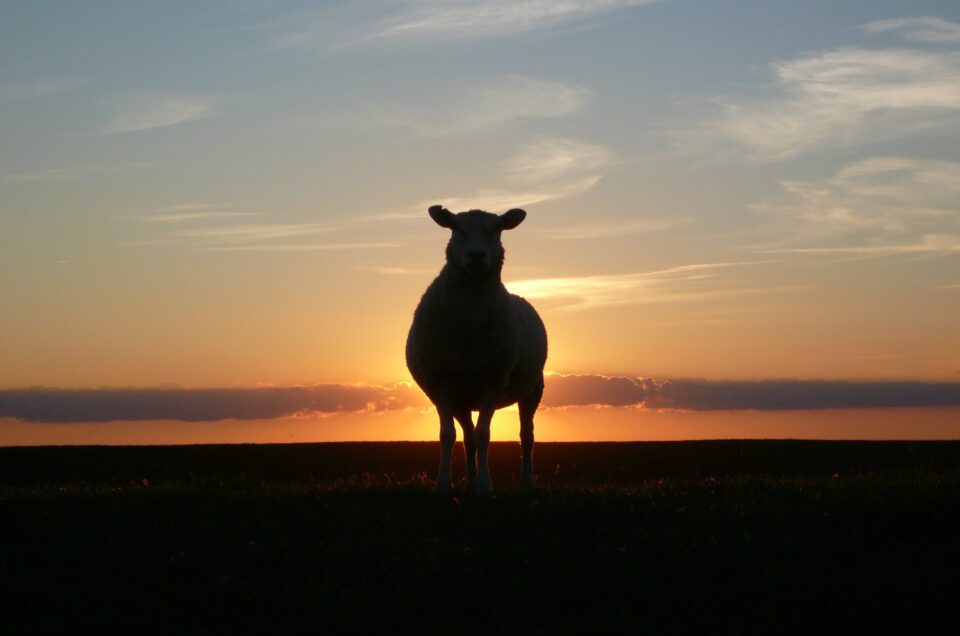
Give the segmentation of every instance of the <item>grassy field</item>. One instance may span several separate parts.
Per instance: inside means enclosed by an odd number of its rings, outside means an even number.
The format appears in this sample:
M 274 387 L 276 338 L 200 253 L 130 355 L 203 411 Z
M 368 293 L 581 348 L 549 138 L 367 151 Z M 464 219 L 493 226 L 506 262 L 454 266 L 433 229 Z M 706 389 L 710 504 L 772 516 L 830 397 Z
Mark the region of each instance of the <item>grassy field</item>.
M 542 444 L 536 448 L 539 489 L 530 495 L 512 485 L 520 460 L 517 444 L 494 444 L 491 450 L 496 494 L 490 498 L 433 495 L 428 488 L 438 455 L 435 443 L 310 444 L 257 446 L 0 448 L 0 594 L 5 634 L 45 630 L 146 633 L 401 631 L 423 633 L 476 633 L 493 627 L 530 633 L 655 633 L 683 630 L 710 633 L 848 633 L 872 630 L 960 634 L 960 442 L 862 442 L 726 441 L 722 442 Z

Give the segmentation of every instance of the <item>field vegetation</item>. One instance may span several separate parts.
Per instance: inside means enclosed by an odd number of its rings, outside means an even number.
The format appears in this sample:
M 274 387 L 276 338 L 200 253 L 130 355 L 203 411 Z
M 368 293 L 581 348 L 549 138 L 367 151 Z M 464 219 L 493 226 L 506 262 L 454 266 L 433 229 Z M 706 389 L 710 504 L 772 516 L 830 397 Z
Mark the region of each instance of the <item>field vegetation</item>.
M 0 448 L 0 596 L 5 600 L 5 633 L 98 631 L 182 633 L 344 631 L 475 633 L 498 626 L 512 633 L 630 633 L 686 630 L 707 633 L 847 633 L 877 630 L 910 633 L 960 633 L 957 575 L 960 570 L 960 442 L 860 442 L 722 441 L 714 442 L 537 445 L 538 490 L 532 494 L 515 487 L 520 447 L 502 442 L 491 447 L 494 496 L 476 499 L 456 489 L 452 496 L 434 496 L 427 476 L 436 467 L 436 443 L 309 444 L 256 446 Z

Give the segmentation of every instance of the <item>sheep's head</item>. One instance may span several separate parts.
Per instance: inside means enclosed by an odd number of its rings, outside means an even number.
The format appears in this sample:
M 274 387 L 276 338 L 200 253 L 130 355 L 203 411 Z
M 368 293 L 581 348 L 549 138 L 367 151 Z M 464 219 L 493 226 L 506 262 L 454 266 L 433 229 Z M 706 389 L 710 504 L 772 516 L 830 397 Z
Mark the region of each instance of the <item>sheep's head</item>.
M 500 215 L 478 210 L 474 210 L 455 214 L 438 204 L 429 208 L 430 217 L 440 226 L 451 229 L 452 233 L 446 250 L 447 262 L 457 270 L 473 278 L 480 279 L 494 273 L 499 274 L 503 263 L 504 252 L 500 239 L 502 231 L 516 228 L 524 219 L 527 213 L 521 209 L 512 209 Z

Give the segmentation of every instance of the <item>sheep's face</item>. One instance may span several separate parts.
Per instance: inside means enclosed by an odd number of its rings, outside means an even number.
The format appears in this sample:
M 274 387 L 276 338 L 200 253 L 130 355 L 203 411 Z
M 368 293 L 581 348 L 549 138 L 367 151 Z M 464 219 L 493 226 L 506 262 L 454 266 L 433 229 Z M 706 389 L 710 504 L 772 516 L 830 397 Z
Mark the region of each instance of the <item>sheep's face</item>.
M 524 218 L 526 214 L 523 210 L 513 209 L 501 215 L 475 210 L 454 214 L 440 206 L 433 206 L 429 210 L 431 216 L 438 225 L 451 229 L 451 238 L 447 246 L 447 261 L 458 270 L 474 278 L 482 278 L 494 272 L 499 272 L 503 262 L 504 252 L 500 239 L 502 231 L 516 227 Z

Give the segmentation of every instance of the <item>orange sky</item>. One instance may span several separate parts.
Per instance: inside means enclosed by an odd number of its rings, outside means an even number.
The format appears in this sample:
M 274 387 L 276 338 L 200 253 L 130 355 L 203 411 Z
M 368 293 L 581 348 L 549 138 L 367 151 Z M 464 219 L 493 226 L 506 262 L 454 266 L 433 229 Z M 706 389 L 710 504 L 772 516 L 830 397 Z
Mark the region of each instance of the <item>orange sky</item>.
M 481 3 L 470 4 L 362 3 L 291 10 L 283 4 L 163 7 L 143 2 L 111 16 L 68 4 L 53 12 L 28 2 L 7 10 L 0 26 L 0 59 L 18 61 L 0 70 L 0 390 L 28 387 L 239 387 L 408 382 L 403 343 L 419 296 L 442 266 L 447 232 L 429 221 L 427 206 L 528 210 L 524 224 L 505 234 L 507 288 L 530 299 L 545 320 L 550 340 L 549 372 L 659 378 L 960 381 L 960 100 L 959 11 L 946 3 L 933 15 L 916 15 L 910 2 L 780 6 L 777 12 L 709 3 Z M 545 411 L 545 435 L 563 439 L 603 436 L 705 434 L 778 436 L 803 424 L 825 435 L 866 419 L 822 412 L 823 424 L 811 423 L 810 414 L 657 414 Z M 232 431 L 236 442 L 262 434 L 275 440 L 278 422 L 90 426 L 31 424 L 38 438 L 185 440 L 184 431 Z M 335 414 L 321 421 L 282 422 L 289 435 L 387 439 L 397 429 L 407 438 L 433 438 L 406 413 Z M 938 411 L 890 414 L 907 438 Z M 5 423 L 7 443 L 25 439 L 20 424 Z

